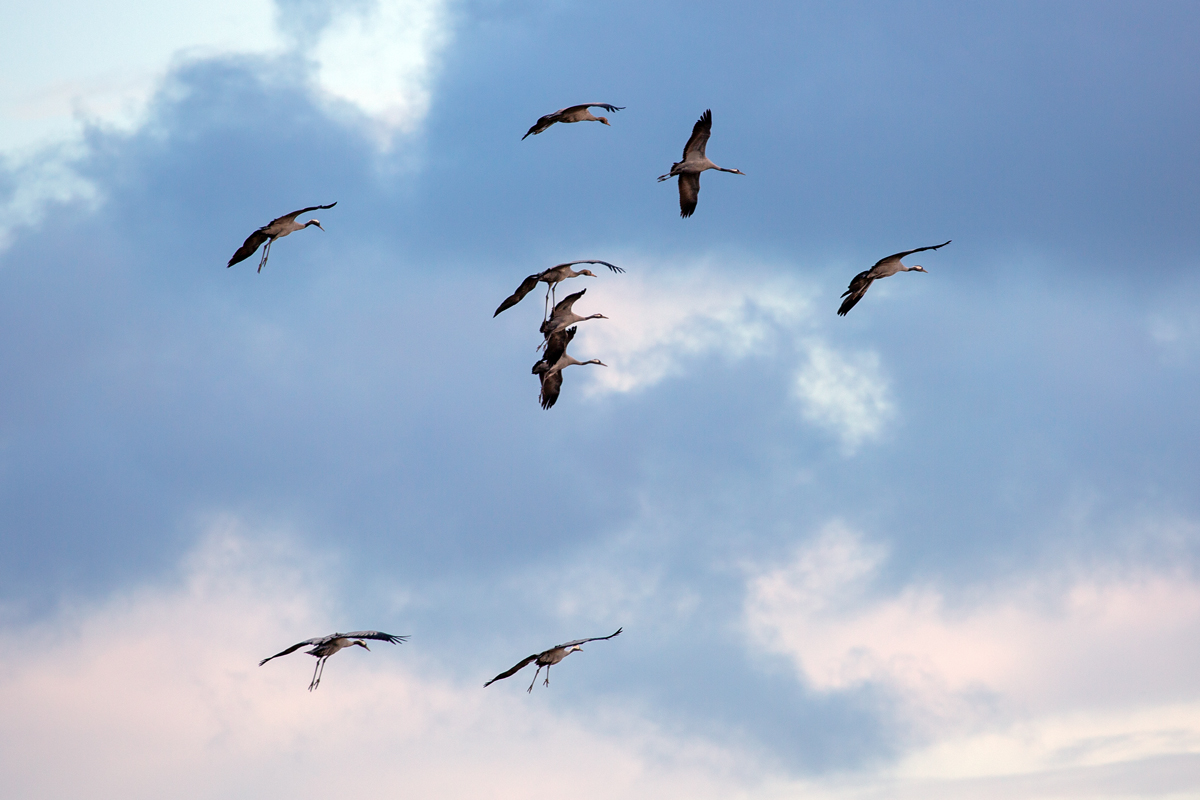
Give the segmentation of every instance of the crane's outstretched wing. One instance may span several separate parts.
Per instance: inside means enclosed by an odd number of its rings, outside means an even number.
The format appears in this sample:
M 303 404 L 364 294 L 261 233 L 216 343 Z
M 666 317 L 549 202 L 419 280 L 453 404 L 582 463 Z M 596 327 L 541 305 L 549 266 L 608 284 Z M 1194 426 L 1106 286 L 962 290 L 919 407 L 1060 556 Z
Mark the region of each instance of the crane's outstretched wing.
M 583 108 L 598 107 L 610 112 L 616 112 L 625 108 L 626 107 L 618 107 L 614 105 L 605 103 L 589 103 L 574 107 L 565 110 L 573 110 Z
M 331 640 L 339 638 L 356 639 L 368 639 L 384 641 L 394 644 L 402 643 L 411 637 L 408 635 L 401 635 L 397 636 L 377 631 L 357 631 L 345 633 L 335 633 L 326 638 L 326 640 Z
M 229 267 L 250 257 L 266 241 L 271 238 L 260 229 L 250 235 L 232 256 L 227 265 Z
M 930 250 L 936 250 L 949 244 L 953 240 L 949 240 L 939 245 L 923 247 L 897 253 L 879 260 L 876 264 L 877 266 L 894 259 L 898 260 L 915 253 Z
M 689 153 L 695 153 L 702 159 L 705 155 L 706 144 L 711 134 L 712 117 L 711 110 L 706 110 L 695 124 L 691 135 L 683 151 L 683 161 L 689 160 Z
M 603 637 L 595 637 L 586 639 L 576 640 L 566 643 L 557 646 L 555 649 L 564 648 L 569 648 L 593 641 L 607 640 L 613 638 L 618 635 L 623 631 L 623 626 L 611 635 Z
M 700 173 L 681 173 L 678 178 L 681 214 L 681 218 L 688 218 L 693 214 L 697 206 L 700 186 Z
M 503 301 L 494 313 L 494 317 L 505 310 L 517 304 L 531 291 L 535 288 L 539 280 L 539 274 L 534 274 L 525 278 L 515 292 Z
M 571 314 L 573 304 L 586 292 L 586 288 L 576 293 L 569 295 L 554 306 L 549 318 L 543 322 L 539 329 L 547 338 L 565 325 L 564 318 Z
M 300 209 L 275 219 L 265 227 L 269 227 L 278 223 L 294 221 L 296 217 L 302 214 L 317 210 L 329 209 L 337 205 L 337 201 L 327 205 L 321 205 Z
M 612 271 L 616 273 L 625 273 L 624 269 L 610 263 L 599 260 L 580 260 L 557 265 L 550 269 L 556 269 L 560 267 L 568 267 L 580 264 L 601 264 L 607 267 Z
M 874 279 L 870 274 L 871 270 L 867 270 L 860 273 L 853 278 L 848 289 L 842 296 L 845 299 L 838 311 L 838 315 L 843 316 L 858 303 L 864 295 Z
M 510 677 L 538 658 L 538 653 L 527 657 L 513 667 L 488 681 L 484 685 L 485 688 L 493 682 Z
M 568 296 L 554 306 L 551 317 L 552 319 L 555 314 L 561 315 L 567 313 L 571 313 L 573 304 L 586 293 L 586 288 Z
M 291 653 L 303 647 L 311 645 L 318 645 L 325 641 L 330 637 L 317 637 L 300 642 L 270 657 L 266 658 L 259 662 L 259 667 L 271 660 Z

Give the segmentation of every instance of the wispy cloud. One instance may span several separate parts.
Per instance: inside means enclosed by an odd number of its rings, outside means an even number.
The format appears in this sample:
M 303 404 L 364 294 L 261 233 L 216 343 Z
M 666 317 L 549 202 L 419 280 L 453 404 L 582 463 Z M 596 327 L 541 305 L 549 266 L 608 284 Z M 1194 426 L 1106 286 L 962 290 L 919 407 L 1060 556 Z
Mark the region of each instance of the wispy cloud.
M 656 271 L 649 278 L 645 268 L 634 267 L 631 275 L 605 280 L 591 288 L 577 310 L 584 314 L 599 309 L 611 319 L 581 324 L 577 349 L 610 364 L 609 369 L 590 371 L 588 389 L 591 394 L 638 391 L 685 372 L 704 360 L 798 358 L 793 391 L 803 419 L 838 438 L 848 453 L 880 434 L 884 423 L 896 414 L 891 394 L 878 354 L 868 351 L 848 351 L 828 345 L 814 304 L 812 290 L 778 270 L 742 266 L 735 275 L 711 262 L 694 265 L 677 265 L 670 271 Z
M 426 115 L 430 98 L 430 84 L 436 56 L 450 39 L 448 0 L 378 0 L 370 5 L 348 9 L 336 17 L 322 33 L 310 55 L 316 63 L 316 80 L 319 87 L 330 96 L 350 103 L 372 121 L 377 140 L 386 147 L 395 133 L 411 133 Z
M 843 354 L 818 341 L 808 343 L 807 361 L 795 375 L 794 389 L 805 419 L 832 432 L 840 438 L 847 452 L 852 452 L 864 442 L 877 437 L 881 433 L 884 423 L 894 416 L 895 411 L 887 382 L 883 375 L 877 354 L 871 352 Z
M 321 577 L 338 572 L 332 561 L 296 549 L 284 535 L 261 537 L 233 518 L 218 521 L 175 578 L 132 590 L 90 607 L 68 611 L 31 629 L 3 630 L 5 640 L 25 643 L 0 654 L 0 698 L 7 711 L 0 720 L 0 763 L 8 793 L 21 797 L 195 798 L 256 796 L 391 795 L 400 787 L 411 796 L 524 798 L 544 787 L 568 786 L 580 798 L 636 797 L 727 798 L 735 755 L 702 740 L 664 734 L 653 721 L 624 712 L 595 709 L 591 717 L 555 709 L 552 695 L 527 696 L 520 686 L 506 684 L 482 690 L 483 675 L 465 685 L 444 678 L 420 636 L 401 646 L 380 646 L 332 658 L 319 691 L 305 692 L 314 659 L 299 653 L 258 668 L 257 660 L 297 640 L 345 626 L 392 628 L 393 622 L 336 620 L 330 590 Z
M 83 137 L 85 126 L 132 132 L 145 123 L 148 107 L 170 70 L 182 62 L 214 57 L 251 56 L 263 59 L 292 58 L 310 66 L 313 93 L 334 108 L 353 108 L 355 120 L 366 124 L 381 147 L 389 147 L 395 135 L 415 131 L 427 113 L 436 58 L 451 39 L 450 0 L 372 0 L 362 3 L 330 3 L 326 14 L 312 17 L 318 30 L 297 32 L 295 20 L 280 17 L 295 10 L 277 8 L 271 0 L 197 2 L 190 0 L 156 6 L 122 0 L 117 4 L 31 4 L 5 23 L 18 30 L 54 30 L 58 45 L 51 53 L 32 37 L 7 43 L 0 60 L 10 78 L 0 90 L 0 165 L 8 174 L 11 187 L 0 199 L 0 248 L 6 245 L 16 227 L 36 223 L 47 204 L 72 200 L 99 200 L 98 190 L 72 166 L 87 153 Z M 75 25 L 57 24 L 64 14 L 72 15 Z M 78 41 L 67 43 L 61 37 L 77 37 Z
M 1189 575 L 1133 569 L 1022 582 L 987 592 L 970 603 L 955 604 L 933 586 L 910 586 L 893 593 L 879 593 L 875 581 L 886 559 L 886 552 L 836 522 L 795 555 L 791 563 L 754 574 L 748 585 L 746 619 L 756 641 L 790 658 L 806 685 L 827 693 L 870 683 L 888 686 L 903 699 L 912 721 L 933 743 L 906 759 L 900 774 L 940 777 L 1011 773 L 1113 763 L 1169 754 L 1200 753 L 1200 680 L 1193 667 L 1200 655 L 1200 583 Z

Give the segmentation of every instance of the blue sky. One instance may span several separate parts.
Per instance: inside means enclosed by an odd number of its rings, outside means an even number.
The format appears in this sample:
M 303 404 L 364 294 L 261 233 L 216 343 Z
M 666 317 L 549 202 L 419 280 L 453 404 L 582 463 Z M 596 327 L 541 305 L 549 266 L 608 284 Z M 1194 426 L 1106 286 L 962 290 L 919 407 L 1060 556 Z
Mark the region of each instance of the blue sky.
M 525 797 L 548 782 L 587 797 L 1187 797 L 1200 790 L 1200 526 L 1195 399 L 1200 383 L 1196 41 L 1200 16 L 1189 4 L 890 3 L 765 5 L 279 1 L 180 5 L 174 17 L 128 2 L 99 20 L 59 3 L 60 36 L 30 9 L 0 35 L 13 83 L 0 96 L 0 281 L 0 626 L 14 646 L 1 659 L 0 765 L 24 797 L 239 797 L 271 793 Z M 526 274 L 582 257 L 616 262 L 627 274 L 599 273 L 576 310 L 610 317 L 582 325 L 572 354 L 610 364 L 568 370 L 560 403 L 548 413 L 536 404 L 537 294 L 494 320 L 490 314 Z M 338 656 L 318 693 L 304 693 L 310 659 L 257 660 L 306 637 L 360 627 L 413 635 L 411 643 Z M 675 186 L 659 184 L 703 109 L 714 111 L 708 156 L 747 175 L 705 174 L 696 216 L 679 220 Z M 224 262 L 253 228 L 290 209 L 337 200 L 322 225 L 280 241 L 263 273 Z M 481 683 L 531 651 L 625 627 L 557 668 L 549 690 Z M 949 247 L 908 260 L 930 270 L 879 282 L 845 319 L 834 315 L 847 281 L 882 255 L 952 239 Z M 519 138 L 541 113 L 588 100 L 627 106 L 609 119 Z M 88 753 L 63 770 L 63 751 Z

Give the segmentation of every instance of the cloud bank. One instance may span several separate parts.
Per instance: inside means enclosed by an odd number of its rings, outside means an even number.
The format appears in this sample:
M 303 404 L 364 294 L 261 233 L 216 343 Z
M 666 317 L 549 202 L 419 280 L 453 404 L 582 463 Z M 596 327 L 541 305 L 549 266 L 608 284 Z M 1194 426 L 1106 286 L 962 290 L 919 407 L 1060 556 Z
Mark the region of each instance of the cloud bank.
M 1192 666 L 1200 659 L 1200 584 L 1193 575 L 1129 567 L 1061 577 L 1049 576 L 979 592 L 974 599 L 952 601 L 934 587 L 910 585 L 893 592 L 879 592 L 877 582 L 887 554 L 836 522 L 796 554 L 790 564 L 760 571 L 749 580 L 745 618 L 756 642 L 791 659 L 798 677 L 818 692 L 835 692 L 870 683 L 897 693 L 905 713 L 928 744 L 902 761 L 898 774 L 940 777 L 968 777 L 1111 764 L 1158 756 L 1200 753 L 1200 679 Z
M 373 0 L 361 3 L 326 3 L 321 14 L 302 14 L 298 8 L 261 0 L 149 4 L 124 0 L 117 4 L 31 4 L 16 10 L 18 18 L 8 20 L 7 30 L 51 30 L 65 38 L 52 53 L 31 36 L 5 42 L 0 61 L 10 79 L 0 91 L 0 179 L 0 240 L 0 248 L 9 244 L 15 227 L 36 223 L 48 204 L 81 201 L 93 205 L 102 199 L 98 187 L 75 168 L 88 153 L 87 130 L 130 133 L 145 124 L 153 96 L 163 90 L 171 70 L 185 63 L 214 58 L 259 60 L 264 68 L 281 66 L 310 88 L 334 114 L 366 126 L 380 148 L 389 148 L 395 135 L 415 132 L 428 111 L 437 57 L 452 37 L 448 0 Z

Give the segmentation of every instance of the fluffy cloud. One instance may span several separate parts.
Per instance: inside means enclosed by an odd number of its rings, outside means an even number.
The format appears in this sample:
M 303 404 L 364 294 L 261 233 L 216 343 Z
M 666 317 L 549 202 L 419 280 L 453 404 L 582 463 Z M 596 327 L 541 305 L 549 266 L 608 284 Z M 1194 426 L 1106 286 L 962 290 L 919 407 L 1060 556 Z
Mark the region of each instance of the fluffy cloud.
M 895 414 L 889 389 L 881 370 L 878 356 L 874 353 L 840 354 L 819 341 L 809 343 L 807 361 L 795 376 L 794 389 L 805 419 L 832 432 L 840 438 L 847 452 L 852 452 L 862 443 L 879 436 L 884 423 Z
M 377 0 L 368 6 L 349 9 L 336 17 L 322 33 L 311 55 L 317 64 L 316 79 L 319 87 L 331 97 L 348 102 L 371 120 L 378 140 L 384 146 L 389 145 L 394 132 L 412 132 L 427 113 L 435 56 L 449 40 L 449 17 L 446 0 Z
M 784 567 L 764 570 L 750 579 L 745 619 L 758 642 L 789 657 L 805 683 L 824 693 L 870 683 L 891 687 L 904 701 L 908 713 L 933 744 L 908 758 L 898 774 L 941 777 L 1020 772 L 1115 763 L 1168 754 L 1200 754 L 1200 680 L 1193 666 L 1200 657 L 1200 583 L 1189 575 L 1135 570 L 1032 581 L 985 592 L 971 602 L 953 603 L 934 587 L 914 586 L 881 595 L 873 584 L 886 559 L 883 549 L 866 544 L 854 533 L 835 523 Z
M 335 616 L 327 583 L 337 573 L 336 560 L 296 551 L 284 536 L 248 538 L 244 527 L 229 519 L 218 523 L 176 576 L 26 629 L 5 629 L 5 641 L 23 643 L 0 656 L 0 698 L 7 709 L 0 721 L 0 765 L 11 796 L 49 798 L 91 796 L 98 798 L 389 796 L 400 790 L 412 796 L 523 798 L 549 787 L 571 787 L 571 795 L 584 798 L 631 797 L 728 797 L 737 755 L 700 740 L 667 736 L 652 722 L 618 709 L 595 708 L 587 716 L 555 710 L 553 693 L 527 694 L 511 682 L 483 691 L 482 676 L 464 685 L 441 677 L 421 636 L 401 646 L 381 645 L 332 658 L 319 691 L 305 692 L 314 659 L 300 653 L 257 667 L 257 660 L 304 636 L 327 632 L 349 623 Z M 393 622 L 370 620 L 361 625 L 393 628 Z
M 183 61 L 224 56 L 296 58 L 309 65 L 316 94 L 338 107 L 355 109 L 357 119 L 367 122 L 381 146 L 390 145 L 393 134 L 414 131 L 426 114 L 435 58 L 450 39 L 448 0 L 372 0 L 362 3 L 329 2 L 324 14 L 303 18 L 295 8 L 279 8 L 270 0 L 153 3 L 124 0 L 114 3 L 25 4 L 6 16 L 5 30 L 25 35 L 6 38 L 0 52 L 0 65 L 11 79 L 0 88 L 0 165 L 8 175 L 10 187 L 0 198 L 0 247 L 16 226 L 35 223 L 46 203 L 98 199 L 97 190 L 71 166 L 87 153 L 83 136 L 85 125 L 131 131 L 144 123 L 149 103 L 172 67 Z M 53 31 L 57 47 L 48 50 L 32 32 Z
M 629 274 L 593 285 L 576 310 L 586 315 L 600 308 L 611 320 L 581 324 L 575 349 L 588 357 L 602 357 L 611 367 L 588 372 L 588 391 L 593 394 L 636 391 L 683 372 L 689 364 L 702 359 L 740 360 L 748 358 L 799 357 L 793 393 L 804 419 L 838 437 L 848 453 L 877 436 L 895 410 L 878 355 L 872 352 L 847 352 L 829 346 L 821 335 L 810 289 L 774 270 L 765 269 L 756 277 L 749 268 L 732 275 L 707 263 L 692 267 L 681 265 L 660 272 L 644 265 L 634 266 Z
M 335 600 L 338 559 L 298 549 L 286 535 L 253 533 L 235 519 L 218 520 L 180 568 L 162 579 L 85 607 L 68 608 L 36 625 L 0 628 L 8 647 L 0 655 L 0 763 L 7 791 L 17 797 L 179 798 L 354 795 L 522 798 L 567 786 L 575 798 L 723 798 L 865 800 L 876 798 L 1027 798 L 1094 797 L 1119 787 L 1123 797 L 1176 797 L 1200 785 L 1200 758 L 1166 763 L 1148 758 L 1160 753 L 1200 753 L 1196 732 L 1200 703 L 1079 712 L 950 740 L 912 754 L 897 765 L 840 776 L 802 778 L 781 773 L 757 753 L 662 728 L 654 714 L 613 694 L 593 707 L 568 712 L 556 706 L 552 691 L 526 695 L 520 684 L 491 687 L 447 678 L 433 641 L 417 635 L 408 644 L 348 652 L 332 658 L 319 691 L 305 692 L 313 661 L 300 653 L 257 667 L 257 660 L 301 637 L 346 625 Z M 785 570 L 756 578 L 753 598 L 756 629 L 774 637 L 787 622 L 770 616 L 782 610 L 842 620 L 864 633 L 841 609 L 844 588 L 869 577 L 880 556 L 851 537 L 832 535 Z M 861 675 L 887 676 L 887 669 L 842 675 L 829 664 L 846 658 L 847 645 L 821 645 L 829 628 L 808 627 L 819 653 L 812 671 L 820 687 L 839 688 Z M 399 632 L 412 632 L 385 620 L 362 621 Z M 889 653 L 913 649 L 882 638 Z

